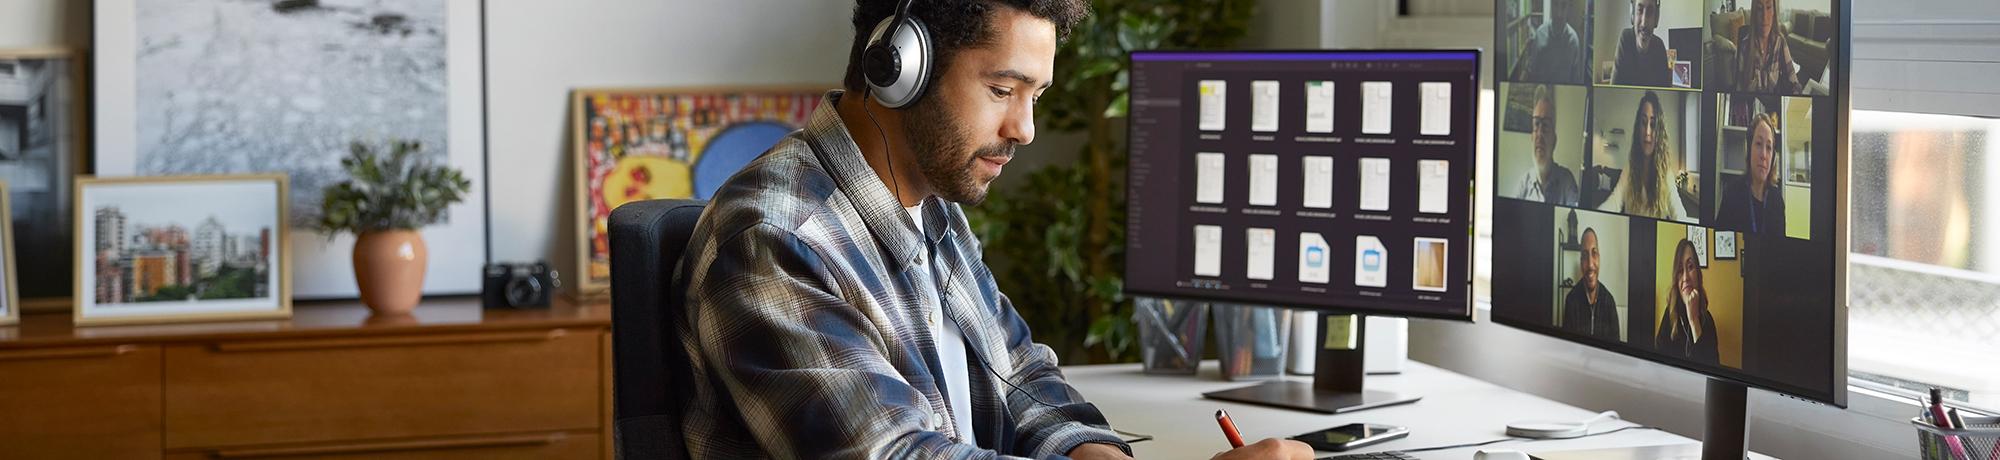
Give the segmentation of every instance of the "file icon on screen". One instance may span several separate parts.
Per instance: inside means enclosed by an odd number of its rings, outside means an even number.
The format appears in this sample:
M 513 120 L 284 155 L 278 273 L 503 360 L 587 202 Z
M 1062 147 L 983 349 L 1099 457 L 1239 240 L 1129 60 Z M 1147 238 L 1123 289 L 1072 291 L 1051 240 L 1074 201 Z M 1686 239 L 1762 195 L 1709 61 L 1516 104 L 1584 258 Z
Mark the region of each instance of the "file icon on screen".
M 1260 80 L 1252 82 L 1252 125 L 1251 130 L 1255 132 L 1276 132 L 1279 127 L 1279 82 L 1272 80 Z
M 1249 154 L 1250 182 L 1249 204 L 1257 206 L 1273 206 L 1277 205 L 1278 159 L 1275 154 Z
M 1304 232 L 1300 234 L 1299 282 L 1325 284 L 1330 282 L 1330 249 L 1326 241 L 1321 234 L 1313 232 Z
M 1304 156 L 1303 161 L 1303 206 L 1310 208 L 1328 209 L 1332 207 L 1333 176 L 1332 172 L 1333 158 L 1326 156 Z
M 1247 256 L 1246 278 L 1260 280 L 1270 280 L 1274 278 L 1275 244 L 1275 230 L 1267 228 L 1251 228 L 1246 230 L 1247 248 Z
M 1227 84 L 1225 80 L 1200 80 L 1199 85 L 1199 130 L 1204 131 L 1223 131 L 1225 127 L 1226 116 Z
M 1360 209 L 1368 211 L 1389 211 L 1390 205 L 1391 161 L 1386 158 L 1361 158 L 1360 163 Z
M 1366 235 L 1356 237 L 1355 276 L 1355 285 L 1363 287 L 1387 287 L 1387 272 L 1389 265 L 1388 254 L 1385 247 L 1377 237 Z
M 1363 82 L 1361 86 L 1362 92 L 1363 120 L 1362 133 L 1367 134 L 1390 134 L 1392 130 L 1393 118 L 1393 83 L 1387 82 L 1375 81 L 1371 82 Z
M 1443 292 L 1447 291 L 1447 279 L 1446 268 L 1449 244 L 1447 239 L 1418 237 L 1414 239 L 1413 289 L 1422 291 Z
M 1334 81 L 1306 81 L 1305 85 L 1306 103 L 1306 131 L 1310 133 L 1331 133 L 1334 129 Z
M 1213 225 L 1198 225 L 1194 227 L 1195 263 L 1194 276 L 1218 277 L 1221 273 L 1222 227 Z
M 1450 134 L 1452 117 L 1451 82 L 1427 82 L 1418 84 L 1421 102 L 1421 119 L 1420 134 L 1428 136 L 1444 136 Z
M 1222 153 L 1204 152 L 1196 155 L 1197 176 L 1196 181 L 1196 203 L 1219 204 L 1224 202 L 1225 158 Z
M 1419 160 L 1418 164 L 1419 180 L 1419 211 L 1423 213 L 1438 214 L 1448 213 L 1451 191 L 1449 175 L 1449 160 Z

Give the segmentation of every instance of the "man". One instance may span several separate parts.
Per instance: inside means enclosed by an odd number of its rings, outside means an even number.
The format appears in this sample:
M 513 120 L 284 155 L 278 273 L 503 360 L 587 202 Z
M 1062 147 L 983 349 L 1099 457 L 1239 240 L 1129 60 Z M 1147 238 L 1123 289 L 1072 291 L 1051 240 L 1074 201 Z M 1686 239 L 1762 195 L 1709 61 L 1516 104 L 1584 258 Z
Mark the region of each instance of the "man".
M 1668 87 L 1672 86 L 1672 70 L 1664 40 L 1655 34 L 1658 25 L 1660 12 L 1660 0 L 1632 0 L 1630 4 L 1632 13 L 1632 25 L 1621 32 L 1613 74 L 1613 84 L 1626 85 Z
M 1574 27 L 1576 13 L 1575 0 L 1549 0 L 1551 20 L 1547 20 L 1534 29 L 1527 42 L 1527 46 L 1513 71 L 1514 79 L 1541 82 L 1575 84 L 1589 84 L 1588 50 Z
M 1718 206 L 1716 227 L 1741 231 L 1755 234 L 1769 232 L 1782 234 L 1786 227 L 1785 205 L 1775 163 L 1776 138 L 1775 129 L 1775 117 L 1768 113 L 1753 115 L 1749 129 L 1750 139 L 1747 153 L 1749 166 L 1746 174 L 1730 179 L 1724 188 L 1724 195 Z
M 1083 0 L 953 0 L 916 2 L 908 12 L 926 25 L 933 43 L 933 67 L 923 94 L 905 109 L 889 109 L 864 93 L 863 53 L 872 30 L 893 13 L 891 0 L 860 0 L 852 19 L 856 31 L 843 90 L 829 92 L 804 129 L 788 137 L 721 186 L 696 228 L 675 281 L 688 292 L 685 316 L 677 326 L 692 370 L 681 428 L 692 458 L 973 458 L 999 455 L 1047 458 L 1124 459 L 1130 452 L 1095 408 L 1065 382 L 1051 349 L 1032 341 L 1027 326 L 995 284 L 958 206 L 978 204 L 1017 147 L 1034 140 L 1033 101 L 1050 86 L 1058 43 L 1089 10 Z M 1219 456 L 1223 458 L 1311 458 L 1311 448 L 1295 441 L 1266 440 Z
M 1550 85 L 1539 85 L 1539 93 L 1532 114 L 1532 137 L 1536 164 L 1521 176 L 1516 196 L 1521 199 L 1565 206 L 1577 206 L 1579 189 L 1575 177 L 1567 168 L 1555 163 L 1553 156 L 1559 142 L 1555 88 Z
M 1619 334 L 1615 298 L 1600 281 L 1600 261 L 1599 242 L 1595 230 L 1587 227 L 1581 235 L 1581 249 L 1578 264 L 1580 273 L 1578 281 L 1565 298 L 1562 328 L 1575 333 L 1617 341 L 1622 339 Z

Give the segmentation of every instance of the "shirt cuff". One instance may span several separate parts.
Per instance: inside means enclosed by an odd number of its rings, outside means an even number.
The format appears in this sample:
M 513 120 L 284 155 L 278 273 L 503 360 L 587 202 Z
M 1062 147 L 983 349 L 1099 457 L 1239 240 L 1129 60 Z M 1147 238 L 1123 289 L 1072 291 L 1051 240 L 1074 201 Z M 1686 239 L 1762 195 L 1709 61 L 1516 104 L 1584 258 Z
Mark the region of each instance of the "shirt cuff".
M 1107 444 L 1116 447 L 1125 452 L 1127 456 L 1132 456 L 1132 449 L 1115 432 L 1078 422 L 1066 422 L 1059 432 L 1053 435 L 1042 445 L 1056 448 L 1054 452 L 1039 453 L 1036 457 L 1047 457 L 1053 455 L 1066 455 L 1077 447 L 1089 443 Z

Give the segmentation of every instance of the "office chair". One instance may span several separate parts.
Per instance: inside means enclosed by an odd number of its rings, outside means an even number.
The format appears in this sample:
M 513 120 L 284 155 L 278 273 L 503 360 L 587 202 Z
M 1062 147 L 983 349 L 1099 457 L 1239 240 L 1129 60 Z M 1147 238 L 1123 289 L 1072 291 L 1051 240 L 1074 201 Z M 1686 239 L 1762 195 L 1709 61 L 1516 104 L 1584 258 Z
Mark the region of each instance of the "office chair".
M 652 200 L 627 203 L 613 210 L 609 219 L 611 292 L 614 369 L 614 434 L 617 459 L 679 459 L 687 456 L 680 428 L 681 399 L 690 378 L 688 361 L 675 334 L 674 322 L 679 320 L 686 296 L 672 284 L 675 271 L 706 202 L 698 200 Z

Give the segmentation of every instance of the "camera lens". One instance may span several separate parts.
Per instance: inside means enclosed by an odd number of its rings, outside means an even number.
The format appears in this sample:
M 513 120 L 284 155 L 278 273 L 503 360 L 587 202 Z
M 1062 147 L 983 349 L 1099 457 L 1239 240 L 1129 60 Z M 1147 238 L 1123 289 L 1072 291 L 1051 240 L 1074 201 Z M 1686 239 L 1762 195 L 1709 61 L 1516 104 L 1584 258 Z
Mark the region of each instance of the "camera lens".
M 529 306 L 542 290 L 540 282 L 532 276 L 514 276 L 507 284 L 504 292 L 509 305 L 516 307 Z

